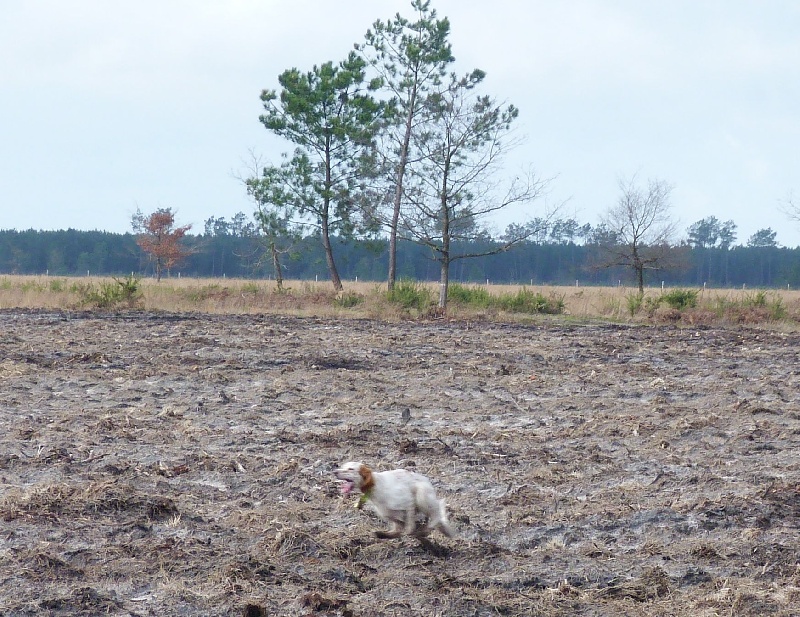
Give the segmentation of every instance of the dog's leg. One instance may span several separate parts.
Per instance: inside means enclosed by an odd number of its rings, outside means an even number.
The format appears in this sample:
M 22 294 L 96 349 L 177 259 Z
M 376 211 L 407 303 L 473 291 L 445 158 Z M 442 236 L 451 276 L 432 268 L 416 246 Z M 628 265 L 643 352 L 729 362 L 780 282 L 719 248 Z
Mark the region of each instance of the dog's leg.
M 415 531 L 416 525 L 416 508 L 413 507 L 406 511 L 404 530 L 405 535 L 413 535 Z
M 380 539 L 391 539 L 399 537 L 402 533 L 398 524 L 394 520 L 391 524 L 391 529 L 387 531 L 380 530 L 375 532 L 376 537 Z
M 454 538 L 455 534 L 449 524 L 441 520 L 436 527 L 439 531 L 449 538 Z
M 432 530 L 437 530 L 451 539 L 455 535 L 449 524 L 447 517 L 444 500 L 436 500 L 434 497 L 430 505 L 434 506 L 431 511 L 428 522 L 428 527 Z
M 435 524 L 432 520 L 431 526 L 439 531 L 449 538 L 455 537 L 455 534 L 451 527 L 450 527 L 446 512 L 444 499 L 438 501 L 439 506 Z

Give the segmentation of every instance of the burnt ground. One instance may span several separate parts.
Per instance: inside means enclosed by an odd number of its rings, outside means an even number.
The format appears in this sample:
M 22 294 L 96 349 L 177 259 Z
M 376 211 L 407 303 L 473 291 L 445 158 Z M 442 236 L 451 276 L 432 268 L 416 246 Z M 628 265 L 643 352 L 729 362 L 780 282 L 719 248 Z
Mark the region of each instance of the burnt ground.
M 800 335 L 745 329 L 546 323 L 506 325 L 496 323 L 337 321 L 293 317 L 0 312 L 0 615 L 314 615 L 386 616 L 603 615 L 800 615 Z M 429 475 L 446 501 L 459 538 L 377 540 L 373 533 L 381 523 L 339 493 L 331 471 L 345 460 L 362 460 L 380 470 L 403 465 Z

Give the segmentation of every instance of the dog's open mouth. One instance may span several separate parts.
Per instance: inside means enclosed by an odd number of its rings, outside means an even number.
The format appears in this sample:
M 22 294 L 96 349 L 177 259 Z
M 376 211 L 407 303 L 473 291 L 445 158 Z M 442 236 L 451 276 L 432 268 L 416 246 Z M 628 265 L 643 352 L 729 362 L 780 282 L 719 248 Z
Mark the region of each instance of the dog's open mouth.
M 353 490 L 354 486 L 354 481 L 344 479 L 340 481 L 341 483 L 340 489 L 342 494 L 347 495 Z

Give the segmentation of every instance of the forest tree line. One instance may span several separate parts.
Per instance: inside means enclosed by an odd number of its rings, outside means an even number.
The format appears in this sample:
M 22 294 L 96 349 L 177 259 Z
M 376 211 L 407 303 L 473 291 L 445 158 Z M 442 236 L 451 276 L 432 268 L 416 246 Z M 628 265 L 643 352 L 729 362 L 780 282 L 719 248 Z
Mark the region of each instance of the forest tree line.
M 550 232 L 517 244 L 508 251 L 453 263 L 452 278 L 458 282 L 572 285 L 634 285 L 632 272 L 625 267 L 598 268 L 596 257 L 602 229 L 579 226 L 566 220 L 553 225 Z M 52 276 L 121 275 L 152 276 L 155 270 L 148 255 L 138 246 L 136 234 L 70 230 L 53 231 L 0 230 L 0 274 L 48 275 Z M 689 240 L 673 248 L 677 257 L 667 268 L 648 274 L 647 286 L 679 286 L 800 288 L 800 248 L 778 247 L 767 229 L 754 236 L 743 246 L 692 235 L 690 226 Z M 184 236 L 185 259 L 165 275 L 197 277 L 274 278 L 273 270 L 264 239 L 254 226 L 238 215 L 231 222 L 214 218 L 207 220 L 203 234 Z M 334 236 L 332 245 L 344 280 L 385 281 L 388 263 L 388 242 L 385 238 L 342 241 Z M 299 238 L 285 258 L 285 274 L 288 279 L 327 281 L 325 250 L 316 235 Z M 416 242 L 399 241 L 397 253 L 397 277 L 425 281 L 439 280 L 440 267 L 429 248 Z M 471 252 L 489 252 L 503 241 L 487 236 L 462 249 Z

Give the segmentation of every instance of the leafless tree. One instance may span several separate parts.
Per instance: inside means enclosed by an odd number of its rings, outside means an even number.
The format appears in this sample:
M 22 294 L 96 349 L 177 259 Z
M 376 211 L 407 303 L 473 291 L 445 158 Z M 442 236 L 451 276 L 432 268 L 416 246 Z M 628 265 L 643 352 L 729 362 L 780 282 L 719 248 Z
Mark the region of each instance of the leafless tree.
M 637 280 L 639 292 L 643 294 L 645 271 L 662 269 L 672 264 L 677 255 L 674 245 L 677 224 L 670 215 L 670 195 L 673 187 L 664 180 L 649 180 L 646 187 L 639 186 L 635 176 L 628 180 L 620 179 L 619 184 L 621 194 L 616 205 L 609 208 L 601 218 L 601 224 L 610 232 L 608 240 L 601 245 L 600 267 L 622 266 L 633 270 Z
M 518 143 L 509 132 L 519 112 L 513 105 L 502 106 L 487 96 L 476 95 L 474 89 L 484 78 L 483 72 L 476 71 L 464 77 L 451 76 L 451 81 L 426 99 L 427 132 L 412 137 L 411 153 L 420 162 L 411 169 L 404 187 L 405 204 L 400 213 L 400 232 L 403 237 L 429 247 L 440 265 L 439 308 L 446 309 L 450 265 L 454 260 L 489 255 L 505 251 L 536 233 L 537 229 L 529 225 L 517 226 L 518 232 L 493 243 L 485 221 L 493 215 L 514 205 L 531 203 L 542 195 L 548 184 L 531 171 L 505 180 L 502 165 L 505 155 Z M 460 250 L 466 246 L 473 247 L 466 251 Z
M 799 201 L 791 191 L 782 203 L 781 206 L 781 211 L 790 219 L 796 222 L 800 223 L 800 199 Z

